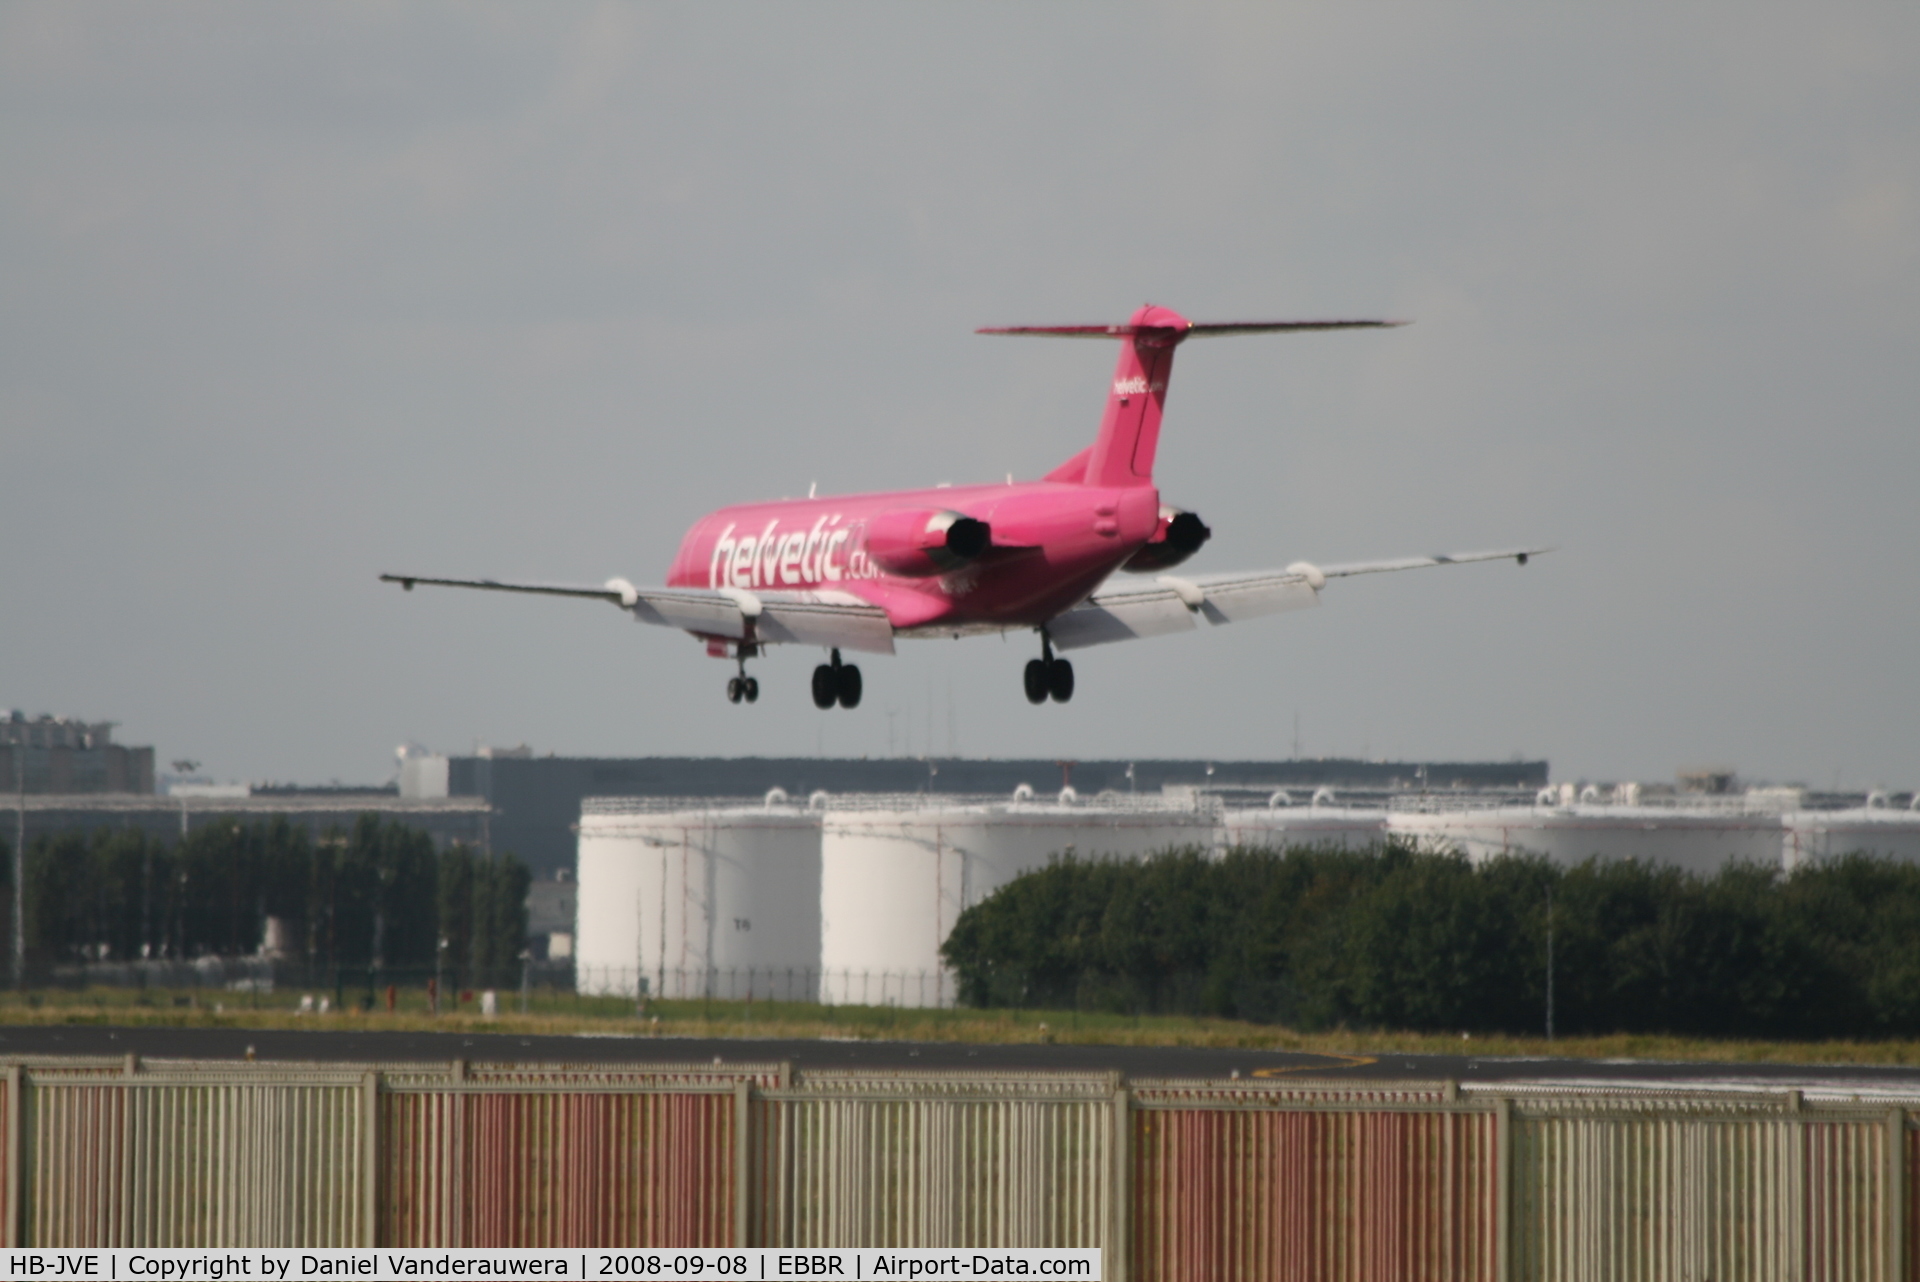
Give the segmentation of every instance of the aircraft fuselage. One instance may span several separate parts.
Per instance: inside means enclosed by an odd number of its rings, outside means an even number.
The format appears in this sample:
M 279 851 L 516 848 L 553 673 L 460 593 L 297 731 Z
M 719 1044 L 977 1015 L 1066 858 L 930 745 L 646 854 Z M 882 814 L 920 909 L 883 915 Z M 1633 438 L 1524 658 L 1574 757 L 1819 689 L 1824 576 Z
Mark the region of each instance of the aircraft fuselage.
M 1162 529 L 1158 491 L 1149 485 L 1106 488 L 1051 480 L 778 501 L 725 507 L 697 521 L 684 538 L 667 579 L 670 587 L 846 591 L 881 608 L 901 631 L 939 632 L 1038 626 L 1079 602 Z M 942 518 L 966 518 L 987 527 L 985 546 L 965 557 L 949 553 L 939 539 Z

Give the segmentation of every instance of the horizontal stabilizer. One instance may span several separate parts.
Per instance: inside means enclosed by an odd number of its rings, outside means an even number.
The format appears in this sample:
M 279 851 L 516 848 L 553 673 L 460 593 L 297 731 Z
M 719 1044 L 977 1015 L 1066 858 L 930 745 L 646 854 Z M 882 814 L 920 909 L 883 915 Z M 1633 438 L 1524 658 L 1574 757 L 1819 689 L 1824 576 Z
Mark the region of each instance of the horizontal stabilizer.
M 1315 331 L 1362 328 L 1398 327 L 1410 323 L 1405 321 L 1364 319 L 1360 320 L 1326 320 L 1200 323 L 1187 322 L 1182 326 L 1137 325 L 1132 323 L 1116 325 L 1041 326 L 986 327 L 975 330 L 978 334 L 1103 338 L 1121 338 L 1167 330 L 1187 336 L 1198 337 L 1241 334 Z
M 1189 337 L 1393 327 L 1406 322 L 1374 319 L 1196 323 L 1170 309 L 1149 304 L 1136 311 L 1124 324 L 1092 325 L 987 327 L 975 331 L 980 334 L 1113 339 L 1123 340 L 1105 411 L 1092 448 L 1048 474 L 1046 480 L 1106 487 L 1150 485 L 1164 405 L 1175 349 Z

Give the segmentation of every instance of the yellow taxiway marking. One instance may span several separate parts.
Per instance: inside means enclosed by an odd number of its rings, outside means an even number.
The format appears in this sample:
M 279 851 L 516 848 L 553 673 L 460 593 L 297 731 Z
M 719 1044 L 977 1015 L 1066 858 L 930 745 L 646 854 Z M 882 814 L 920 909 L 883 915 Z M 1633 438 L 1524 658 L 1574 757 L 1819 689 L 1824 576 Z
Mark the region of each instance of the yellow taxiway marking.
M 1272 1067 L 1253 1070 L 1251 1076 L 1259 1078 L 1268 1078 L 1329 1067 L 1324 1064 L 1304 1064 L 1290 1067 Z M 1330 1067 L 1347 1068 L 1363 1066 L 1377 1062 L 1377 1057 L 1345 1055 L 1326 1053 L 1314 1053 L 1326 1059 L 1342 1061 Z

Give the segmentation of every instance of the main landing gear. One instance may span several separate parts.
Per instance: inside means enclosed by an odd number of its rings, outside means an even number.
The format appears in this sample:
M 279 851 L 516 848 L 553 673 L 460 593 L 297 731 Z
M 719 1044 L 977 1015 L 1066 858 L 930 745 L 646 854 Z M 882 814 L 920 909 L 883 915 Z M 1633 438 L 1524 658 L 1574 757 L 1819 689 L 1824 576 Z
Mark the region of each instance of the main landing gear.
M 729 679 L 727 686 L 727 697 L 730 702 L 737 704 L 743 701 L 750 703 L 757 701 L 759 690 L 757 679 L 746 674 L 745 663 L 748 656 L 757 651 L 743 644 L 737 650 L 738 675 Z
M 858 666 L 843 663 L 838 648 L 831 651 L 831 663 L 817 666 L 812 677 L 812 696 L 817 708 L 826 709 L 833 707 L 836 703 L 847 709 L 857 708 L 862 696 L 862 678 Z
M 1074 691 L 1074 672 L 1070 661 L 1054 657 L 1050 637 L 1042 629 L 1043 657 L 1029 661 L 1023 673 L 1025 695 L 1031 704 L 1041 704 L 1050 697 L 1057 702 L 1064 703 L 1070 700 Z

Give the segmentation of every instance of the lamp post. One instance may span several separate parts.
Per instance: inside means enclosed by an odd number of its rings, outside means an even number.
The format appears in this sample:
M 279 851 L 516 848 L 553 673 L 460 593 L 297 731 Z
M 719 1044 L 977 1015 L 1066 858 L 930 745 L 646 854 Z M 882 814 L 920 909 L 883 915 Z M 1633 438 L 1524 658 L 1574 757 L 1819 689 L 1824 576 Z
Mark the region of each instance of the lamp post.
M 14 988 L 22 990 L 25 986 L 24 904 L 25 894 L 24 878 L 25 856 L 25 755 L 23 742 L 12 746 L 11 757 L 17 785 L 16 834 L 12 862 L 13 893 L 12 912 L 12 963 Z
M 176 759 L 170 763 L 177 775 L 190 775 L 199 767 L 200 763 L 190 759 Z M 180 834 L 183 840 L 189 835 L 189 814 L 186 797 L 182 795 L 180 799 Z
M 1551 1043 L 1554 1038 L 1554 953 L 1553 892 L 1551 882 L 1547 888 L 1547 927 L 1546 931 L 1547 959 L 1545 1029 L 1546 1039 Z

